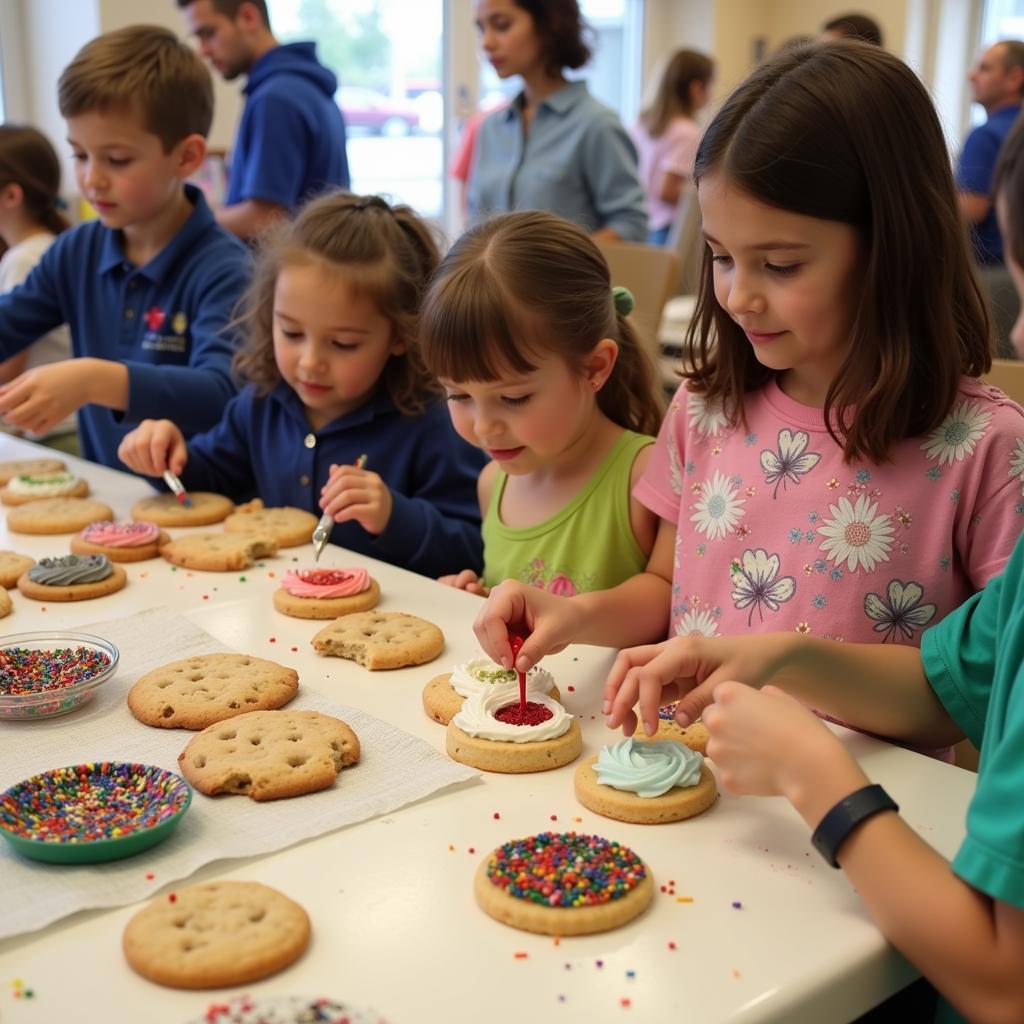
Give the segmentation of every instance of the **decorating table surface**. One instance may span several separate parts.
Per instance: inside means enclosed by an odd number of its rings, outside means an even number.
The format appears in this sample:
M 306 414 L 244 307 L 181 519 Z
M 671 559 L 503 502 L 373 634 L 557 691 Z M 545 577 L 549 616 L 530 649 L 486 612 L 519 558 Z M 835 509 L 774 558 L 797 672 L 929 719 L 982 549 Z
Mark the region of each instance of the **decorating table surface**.
M 712 810 L 690 821 L 660 826 L 630 825 L 599 817 L 574 800 L 572 766 L 521 776 L 485 774 L 387 813 L 267 855 L 209 863 L 181 882 L 151 879 L 153 895 L 214 878 L 258 881 L 276 887 L 307 909 L 314 929 L 311 947 L 294 966 L 245 990 L 251 993 L 321 995 L 373 1008 L 393 1024 L 472 1021 L 661 1021 L 675 1016 L 699 1022 L 818 1024 L 851 1020 L 918 976 L 883 939 L 843 874 L 828 867 L 810 847 L 808 829 L 784 800 L 721 795 Z M 115 595 L 69 604 L 40 604 L 12 591 L 14 610 L 0 625 L 3 634 L 82 626 L 162 606 L 195 624 L 229 649 L 275 660 L 297 669 L 301 690 L 374 716 L 444 752 L 445 730 L 422 710 L 421 692 L 428 679 L 479 653 L 471 627 L 480 599 L 329 545 L 320 564 L 367 567 L 382 587 L 381 610 L 417 613 L 445 631 L 446 650 L 431 664 L 389 672 L 370 672 L 352 662 L 315 655 L 309 642 L 323 623 L 286 617 L 273 609 L 271 595 L 286 570 L 312 565 L 312 545 L 288 549 L 245 572 L 187 572 L 158 559 L 125 565 L 129 584 Z M 483 914 L 473 900 L 473 874 L 488 852 L 505 841 L 545 830 L 591 832 L 630 845 L 651 868 L 657 894 L 642 917 L 614 932 L 558 940 L 510 929 Z M 149 1024 L 178 1024 L 200 1015 L 229 992 L 187 992 L 156 986 L 132 972 L 121 954 L 121 932 L 140 903 L 115 909 L 81 912 L 30 934 L 0 941 L 0 1020 L 5 1024 L 144 1020 Z M 871 777 L 888 788 L 908 822 L 946 857 L 958 849 L 975 777 L 969 772 L 836 727 Z M 601 688 L 614 652 L 579 645 L 544 661 L 583 729 L 585 759 L 616 738 L 599 716 Z M 129 475 L 64 457 L 122 520 L 150 486 Z M 70 537 L 11 534 L 0 525 L 0 547 L 38 557 L 67 553 Z M 21 778 L 8 735 L 22 736 L 42 722 L 0 723 L 0 775 Z M 0 437 L 0 460 L 52 454 L 27 442 Z M 132 858 L 141 878 L 150 872 L 158 847 Z M 70 733 L 83 710 L 52 721 Z M 257 809 L 272 817 L 274 802 Z

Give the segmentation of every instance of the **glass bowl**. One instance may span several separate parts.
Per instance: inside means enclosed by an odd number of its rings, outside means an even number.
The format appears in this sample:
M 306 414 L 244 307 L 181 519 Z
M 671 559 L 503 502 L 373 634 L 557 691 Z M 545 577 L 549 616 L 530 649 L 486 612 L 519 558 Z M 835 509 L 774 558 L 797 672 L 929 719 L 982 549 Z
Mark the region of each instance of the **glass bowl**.
M 82 864 L 125 858 L 147 849 L 169 837 L 191 803 L 191 789 L 179 775 L 156 766 L 125 762 L 96 762 L 53 769 L 28 778 L 0 793 L 0 835 L 25 857 L 53 863 Z
M 99 637 L 78 633 L 53 631 L 14 634 L 0 637 L 0 721 L 48 718 L 74 711 L 93 698 L 98 688 L 115 674 L 120 654 L 113 644 Z

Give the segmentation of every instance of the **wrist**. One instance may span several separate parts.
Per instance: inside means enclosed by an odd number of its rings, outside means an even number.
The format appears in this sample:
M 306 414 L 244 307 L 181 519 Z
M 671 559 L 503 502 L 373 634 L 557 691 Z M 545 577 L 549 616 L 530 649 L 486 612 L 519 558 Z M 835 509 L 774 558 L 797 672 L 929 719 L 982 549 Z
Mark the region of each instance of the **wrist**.
M 861 825 L 877 814 L 891 811 L 898 812 L 898 806 L 880 785 L 868 784 L 853 791 L 833 805 L 824 815 L 812 834 L 812 844 L 832 868 L 840 868 L 838 857 L 846 842 Z
M 852 792 L 868 784 L 869 779 L 856 761 L 827 728 L 822 727 L 819 741 L 801 745 L 801 753 L 790 760 L 790 769 L 782 787 L 782 792 L 809 826 L 814 830 L 829 810 Z

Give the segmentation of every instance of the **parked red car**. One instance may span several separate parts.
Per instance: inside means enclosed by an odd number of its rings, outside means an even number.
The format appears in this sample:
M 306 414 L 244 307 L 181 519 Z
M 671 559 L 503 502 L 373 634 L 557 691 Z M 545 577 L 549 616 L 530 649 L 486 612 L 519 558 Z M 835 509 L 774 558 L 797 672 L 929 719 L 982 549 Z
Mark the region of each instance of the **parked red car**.
M 337 92 L 335 98 L 343 113 L 347 127 L 366 129 L 376 134 L 394 137 L 408 135 L 419 127 L 420 115 L 413 105 L 405 100 L 392 98 L 368 88 L 352 86 L 343 86 Z

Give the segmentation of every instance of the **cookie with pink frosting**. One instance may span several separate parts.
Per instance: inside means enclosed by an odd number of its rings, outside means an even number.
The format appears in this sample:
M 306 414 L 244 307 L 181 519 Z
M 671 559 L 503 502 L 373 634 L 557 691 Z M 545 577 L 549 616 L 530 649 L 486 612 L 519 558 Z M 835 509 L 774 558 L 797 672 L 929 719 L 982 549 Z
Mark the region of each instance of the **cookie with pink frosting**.
M 134 562 L 159 557 L 159 547 L 169 542 L 169 536 L 153 523 L 140 521 L 118 523 L 107 520 L 98 520 L 88 525 L 71 540 L 71 551 L 79 555 L 102 554 L 113 562 Z
M 304 570 L 293 570 L 286 573 L 279 588 L 273 595 L 274 607 L 284 614 L 305 619 L 334 619 L 347 614 L 372 610 L 380 599 L 379 585 L 364 568 L 313 568 Z

